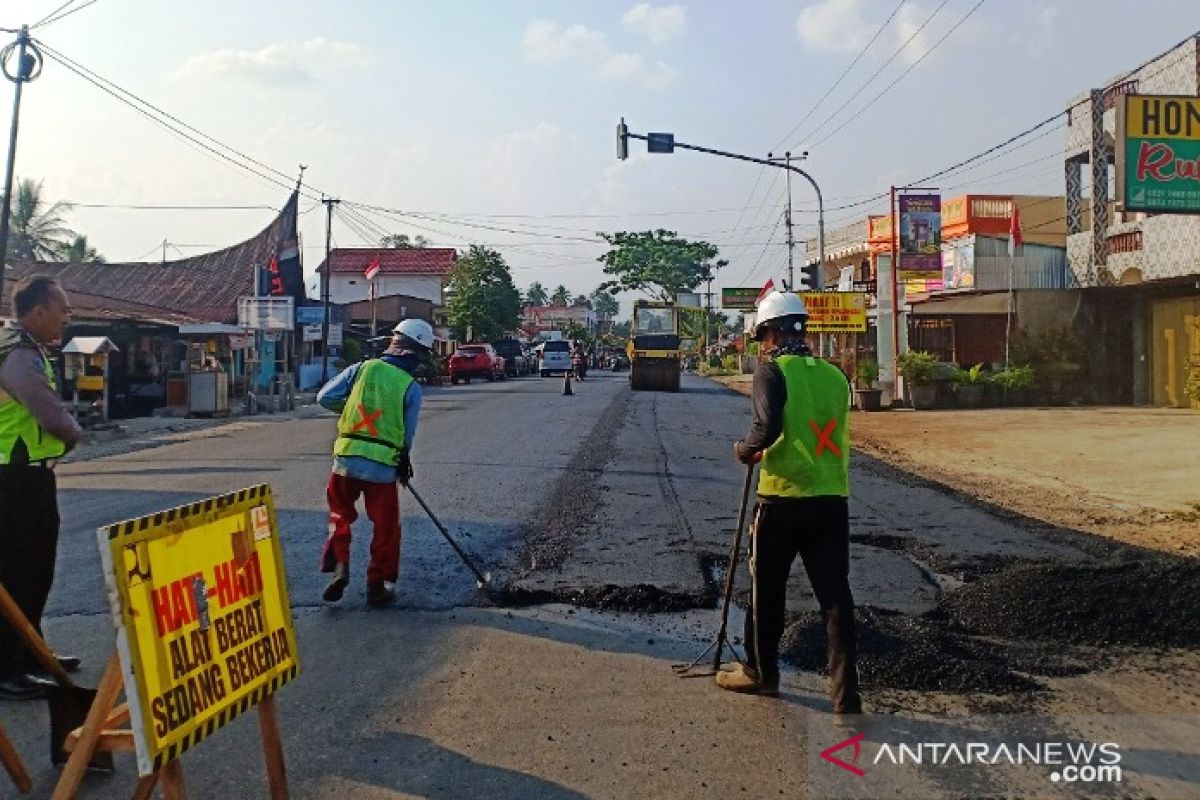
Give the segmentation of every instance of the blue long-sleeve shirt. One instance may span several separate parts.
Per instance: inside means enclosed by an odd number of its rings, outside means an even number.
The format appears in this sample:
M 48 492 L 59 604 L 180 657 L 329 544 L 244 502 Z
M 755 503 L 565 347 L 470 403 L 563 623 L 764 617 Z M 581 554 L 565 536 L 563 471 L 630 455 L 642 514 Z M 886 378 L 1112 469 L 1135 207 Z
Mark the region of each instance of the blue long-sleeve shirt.
M 333 473 L 361 480 L 378 483 L 394 483 L 398 476 L 396 467 L 387 465 L 359 456 L 334 456 Z M 364 362 L 360 362 L 347 368 L 326 384 L 318 393 L 317 402 L 326 409 L 338 413 L 342 411 Z M 420 384 L 413 380 L 403 397 L 403 410 L 405 433 L 405 448 L 411 454 L 414 441 L 423 394 Z M 409 353 L 399 354 L 385 354 L 382 360 L 411 374 L 417 367 L 417 358 Z

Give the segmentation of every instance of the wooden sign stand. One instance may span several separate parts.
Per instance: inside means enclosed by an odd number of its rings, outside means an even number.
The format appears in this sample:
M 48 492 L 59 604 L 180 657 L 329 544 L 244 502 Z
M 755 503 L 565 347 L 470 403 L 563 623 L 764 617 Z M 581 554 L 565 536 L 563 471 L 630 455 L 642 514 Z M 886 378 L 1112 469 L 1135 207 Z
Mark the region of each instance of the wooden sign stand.
M 21 794 L 27 794 L 32 788 L 32 781 L 22 762 L 19 755 L 7 735 L 2 725 L 0 725 L 0 762 L 16 787 Z
M 115 653 L 108 663 L 96 691 L 96 696 L 83 725 L 70 734 L 64 748 L 70 755 L 52 795 L 52 800 L 74 800 L 94 752 L 132 752 L 136 749 L 133 732 L 130 728 L 116 728 L 130 723 L 130 714 L 127 704 L 116 704 L 123 687 L 119 657 Z M 257 706 L 271 800 L 288 800 L 289 794 L 276 708 L 273 695 L 268 695 Z M 174 759 L 152 774 L 141 778 L 132 796 L 133 800 L 147 800 L 160 780 L 164 800 L 187 800 L 180 760 Z

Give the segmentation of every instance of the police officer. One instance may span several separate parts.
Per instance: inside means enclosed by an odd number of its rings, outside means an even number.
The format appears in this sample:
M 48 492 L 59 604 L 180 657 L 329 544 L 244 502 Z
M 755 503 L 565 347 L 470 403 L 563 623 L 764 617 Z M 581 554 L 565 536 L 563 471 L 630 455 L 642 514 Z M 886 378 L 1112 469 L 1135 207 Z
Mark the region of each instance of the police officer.
M 397 482 L 405 486 L 413 473 L 410 458 L 423 392 L 413 376 L 422 360 L 427 359 L 434 342 L 434 331 L 428 322 L 411 318 L 394 326 L 391 344 L 381 357 L 351 365 L 320 390 L 317 400 L 325 408 L 340 413 L 332 473 L 327 484 L 327 500 L 330 511 L 329 532 L 322 555 L 322 571 L 334 574 L 323 595 L 325 602 L 339 602 L 349 581 L 351 526 L 358 516 L 354 506 L 362 494 L 366 512 L 374 527 L 367 576 L 367 600 L 371 606 L 382 606 L 394 599 L 394 584 L 398 576 L 401 537 Z
M 83 433 L 75 418 L 62 407 L 53 368 L 44 348 L 60 340 L 71 317 L 68 298 L 56 280 L 43 274 L 24 278 L 15 288 L 13 299 L 18 328 L 0 331 L 0 581 L 38 632 L 53 580 L 59 524 L 54 468 L 60 458 L 76 445 Z M 44 679 L 16 632 L 0 616 L 0 698 L 14 700 L 34 698 L 45 693 Z M 70 671 L 79 669 L 79 658 L 58 655 L 59 662 Z
M 745 625 L 746 665 L 717 674 L 717 685 L 734 692 L 775 695 L 779 684 L 778 649 L 784 626 L 787 578 L 797 554 L 801 558 L 825 622 L 831 699 L 835 714 L 856 714 L 862 711 L 856 663 L 854 604 L 849 582 L 849 530 L 848 497 L 850 388 L 841 370 L 812 355 L 804 340 L 808 314 L 802 299 L 794 293 L 772 292 L 758 305 L 755 338 L 761 343 L 763 356 L 754 376 L 752 398 L 753 421 L 748 435 L 733 446 L 736 459 L 747 465 L 761 460 L 757 504 L 751 537 L 751 602 Z

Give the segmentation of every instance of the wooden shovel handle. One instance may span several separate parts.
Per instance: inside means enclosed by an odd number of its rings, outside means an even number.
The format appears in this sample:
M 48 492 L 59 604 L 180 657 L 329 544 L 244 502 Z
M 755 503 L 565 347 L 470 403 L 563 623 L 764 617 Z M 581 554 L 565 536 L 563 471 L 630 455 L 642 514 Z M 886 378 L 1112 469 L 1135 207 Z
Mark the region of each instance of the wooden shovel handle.
M 0 612 L 21 637 L 42 666 L 51 673 L 60 685 L 66 687 L 73 687 L 74 685 L 67 673 L 58 662 L 48 646 L 32 625 L 4 586 L 0 583 Z

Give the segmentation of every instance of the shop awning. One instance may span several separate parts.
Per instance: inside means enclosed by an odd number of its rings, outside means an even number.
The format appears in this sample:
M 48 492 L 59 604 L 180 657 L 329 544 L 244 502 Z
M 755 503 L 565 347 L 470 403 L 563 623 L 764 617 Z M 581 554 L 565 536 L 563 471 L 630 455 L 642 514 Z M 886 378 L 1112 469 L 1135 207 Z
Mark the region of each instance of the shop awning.
M 1005 315 L 1009 309 L 1009 301 L 1008 294 L 1004 292 L 948 296 L 943 299 L 935 298 L 912 304 L 910 313 L 915 316 L 932 316 L 987 315 Z
M 197 323 L 195 324 L 182 324 L 178 326 L 180 335 L 207 335 L 207 336 L 224 334 L 229 335 L 243 335 L 248 331 L 240 326 L 221 323 Z

